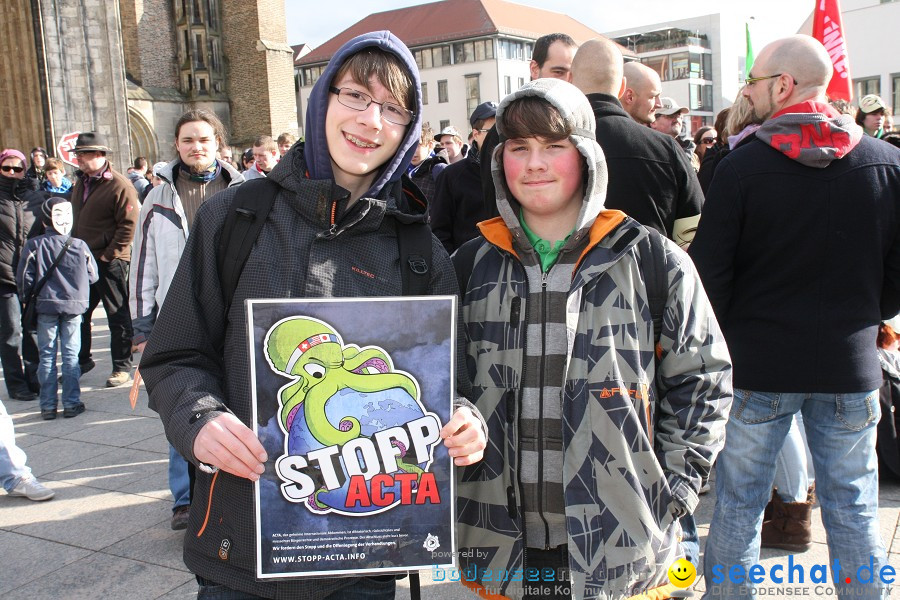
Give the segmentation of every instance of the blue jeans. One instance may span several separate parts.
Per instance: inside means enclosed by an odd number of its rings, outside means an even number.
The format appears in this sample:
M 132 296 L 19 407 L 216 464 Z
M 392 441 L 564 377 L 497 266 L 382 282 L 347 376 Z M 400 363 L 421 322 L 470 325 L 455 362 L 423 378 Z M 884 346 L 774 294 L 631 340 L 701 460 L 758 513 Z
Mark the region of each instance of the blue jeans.
M 333 593 L 327 596 L 324 600 L 394 600 L 396 588 L 396 579 L 392 576 L 379 576 L 358 579 L 355 583 Z M 261 600 L 261 597 L 246 593 L 214 583 L 197 576 L 199 586 L 197 598 L 201 600 Z
M 188 463 L 177 451 L 170 443 L 169 448 L 169 454 L 168 477 L 170 490 L 174 498 L 173 511 L 182 506 L 190 505 L 191 501 L 190 494 L 190 482 L 188 470 Z
M 699 536 L 694 516 L 691 514 L 686 514 L 679 519 L 682 529 L 683 534 L 681 544 L 686 559 L 696 567 L 700 566 L 699 557 Z
M 814 482 L 809 467 L 807 443 L 801 430 L 803 426 L 802 415 L 796 412 L 783 446 L 777 457 L 774 484 L 781 499 L 785 502 L 807 502 L 808 487 Z
M 733 565 L 741 565 L 745 573 L 758 562 L 763 509 L 770 497 L 774 476 L 776 456 L 783 445 L 795 413 L 801 410 L 817 478 L 817 492 L 826 531 L 831 566 L 837 558 L 840 564 L 840 584 L 834 586 L 839 598 L 883 598 L 884 586 L 877 577 L 881 567 L 887 564 L 885 548 L 880 536 L 877 517 L 878 497 L 877 461 L 875 451 L 876 427 L 880 414 L 878 391 L 846 394 L 769 393 L 734 389 L 734 401 L 726 430 L 726 443 L 717 463 L 716 491 L 717 501 L 706 545 L 704 572 L 707 592 L 703 598 L 749 598 L 754 584 L 745 579 L 734 584 L 728 574 Z M 856 582 L 857 568 L 869 565 L 870 558 L 874 561 L 875 583 L 867 584 Z M 853 577 L 850 585 L 844 582 L 845 577 Z M 766 578 L 764 585 L 774 585 Z
M 12 419 L 8 414 L 1 400 L 0 403 L 0 484 L 8 493 L 23 479 L 29 479 L 33 475 L 30 469 L 26 464 L 26 454 L 15 444 L 15 434 Z
M 40 410 L 53 410 L 57 408 L 57 372 L 56 361 L 58 344 L 60 348 L 62 367 L 62 407 L 74 407 L 80 403 L 80 369 L 78 359 L 81 341 L 80 334 L 81 315 L 51 315 L 38 313 L 38 337 L 39 355 L 38 378 L 40 385 Z

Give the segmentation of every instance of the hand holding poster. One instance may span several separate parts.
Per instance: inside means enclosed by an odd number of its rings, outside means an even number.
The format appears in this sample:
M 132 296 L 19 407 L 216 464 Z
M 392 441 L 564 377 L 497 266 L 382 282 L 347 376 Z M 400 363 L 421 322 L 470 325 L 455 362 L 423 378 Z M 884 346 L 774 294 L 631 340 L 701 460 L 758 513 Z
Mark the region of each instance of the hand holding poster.
M 256 484 L 258 578 L 330 574 L 394 572 L 453 565 L 453 495 L 450 457 L 440 440 L 440 429 L 449 419 L 453 396 L 453 367 L 455 344 L 455 298 L 447 297 L 348 300 L 248 300 L 255 431 L 270 456 L 265 473 Z

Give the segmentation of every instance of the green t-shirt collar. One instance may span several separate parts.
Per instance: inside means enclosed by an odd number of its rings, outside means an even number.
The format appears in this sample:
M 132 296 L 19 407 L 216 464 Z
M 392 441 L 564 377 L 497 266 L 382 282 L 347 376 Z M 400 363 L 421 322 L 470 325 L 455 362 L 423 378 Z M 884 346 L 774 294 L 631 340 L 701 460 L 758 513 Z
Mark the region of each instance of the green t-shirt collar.
M 520 211 L 519 221 L 530 243 L 539 257 L 541 264 L 542 272 L 546 273 L 557 260 L 559 253 L 573 233 L 574 229 L 562 240 L 558 241 L 554 244 L 541 238 L 530 229 L 527 225 Z

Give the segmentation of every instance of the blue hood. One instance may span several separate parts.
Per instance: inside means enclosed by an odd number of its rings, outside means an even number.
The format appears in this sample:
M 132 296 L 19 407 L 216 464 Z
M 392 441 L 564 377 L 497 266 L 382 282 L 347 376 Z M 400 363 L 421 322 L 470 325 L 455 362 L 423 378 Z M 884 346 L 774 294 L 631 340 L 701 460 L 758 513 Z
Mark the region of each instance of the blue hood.
M 344 44 L 329 61 L 328 65 L 314 86 L 308 101 L 306 116 L 304 159 L 311 179 L 333 179 L 330 156 L 328 151 L 325 130 L 325 119 L 330 93 L 329 89 L 338 70 L 348 57 L 367 47 L 377 47 L 398 57 L 406 67 L 414 83 L 414 117 L 394 157 L 382 167 L 370 189 L 363 197 L 378 197 L 387 182 L 398 181 L 409 165 L 421 135 L 421 120 L 422 104 L 419 72 L 413 56 L 404 43 L 388 31 L 379 31 L 361 35 Z

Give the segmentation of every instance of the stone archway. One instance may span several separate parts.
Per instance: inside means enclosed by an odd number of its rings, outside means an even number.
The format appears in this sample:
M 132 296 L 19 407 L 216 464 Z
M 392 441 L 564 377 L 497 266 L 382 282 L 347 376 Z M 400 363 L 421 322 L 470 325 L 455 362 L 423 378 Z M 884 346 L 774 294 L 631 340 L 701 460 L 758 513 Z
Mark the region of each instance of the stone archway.
M 158 145 L 156 136 L 146 117 L 136 108 L 129 106 L 128 111 L 130 134 L 131 149 L 132 153 L 131 159 L 140 156 L 146 157 L 151 165 L 157 161 L 158 153 Z

